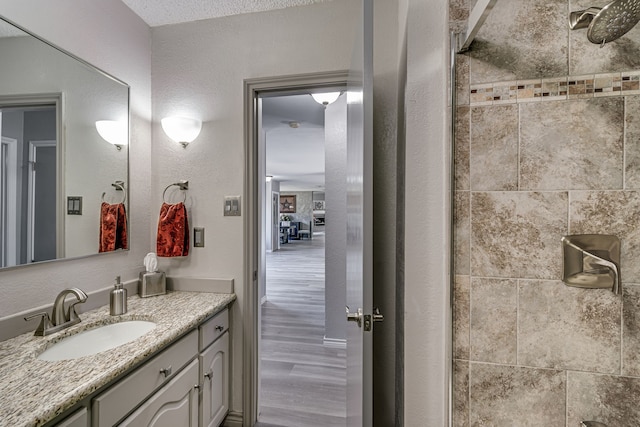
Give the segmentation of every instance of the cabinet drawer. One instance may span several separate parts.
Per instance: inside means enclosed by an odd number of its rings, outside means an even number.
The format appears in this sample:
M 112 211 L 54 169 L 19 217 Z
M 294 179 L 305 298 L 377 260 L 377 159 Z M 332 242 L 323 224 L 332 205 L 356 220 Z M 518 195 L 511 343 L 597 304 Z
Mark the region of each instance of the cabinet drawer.
M 66 418 L 62 421 L 55 426 L 57 427 L 88 427 L 88 413 L 87 408 L 81 408 L 70 416 Z
M 223 334 L 229 328 L 229 318 L 228 309 L 226 308 L 217 314 L 212 318 L 204 323 L 199 327 L 200 337 L 200 351 L 202 351 Z
M 121 423 L 120 427 L 156 426 L 189 427 L 198 427 L 198 393 L 194 387 L 198 381 L 198 360 L 193 360 L 189 365 L 158 391 L 154 394 L 141 406 Z
M 93 400 L 91 413 L 93 425 L 100 426 L 112 426 L 119 420 L 147 398 L 153 392 L 166 381 L 172 377 L 198 353 L 198 332 L 194 330 L 187 335 L 147 362 Z

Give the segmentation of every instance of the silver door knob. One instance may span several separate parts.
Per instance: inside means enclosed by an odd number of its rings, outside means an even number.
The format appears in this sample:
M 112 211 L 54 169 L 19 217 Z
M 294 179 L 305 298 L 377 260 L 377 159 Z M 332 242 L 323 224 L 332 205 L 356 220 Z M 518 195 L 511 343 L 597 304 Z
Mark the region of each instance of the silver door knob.
M 351 314 L 350 309 L 347 305 L 346 307 L 346 311 L 347 321 L 351 321 L 356 322 L 360 328 L 362 323 L 363 312 L 361 308 L 358 308 L 358 309 L 356 313 L 352 313 Z

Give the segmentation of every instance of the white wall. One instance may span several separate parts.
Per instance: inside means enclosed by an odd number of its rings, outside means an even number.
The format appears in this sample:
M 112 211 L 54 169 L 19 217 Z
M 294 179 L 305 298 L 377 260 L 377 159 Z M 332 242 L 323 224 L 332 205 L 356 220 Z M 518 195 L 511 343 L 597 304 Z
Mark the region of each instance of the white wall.
M 406 43 L 407 51 L 404 122 L 406 135 L 405 177 L 404 248 L 404 405 L 403 416 L 405 426 L 446 426 L 448 417 L 448 395 L 450 360 L 451 319 L 449 293 L 450 193 L 448 89 L 448 2 L 429 0 L 407 0 L 401 7 L 401 30 L 406 25 Z
M 0 0 L 0 13 L 5 17 L 129 84 L 131 89 L 130 202 L 130 232 L 131 250 L 124 253 L 109 254 L 77 260 L 59 261 L 0 271 L 0 318 L 46 304 L 52 304 L 58 292 L 66 287 L 74 286 L 91 291 L 111 286 L 116 275 L 121 275 L 124 281 L 136 278 L 142 266 L 142 259 L 149 249 L 150 231 L 149 213 L 150 161 L 151 72 L 149 28 L 122 3 L 110 1 L 92 2 L 33 0 L 20 1 Z
M 231 411 L 242 411 L 242 320 L 244 277 L 243 253 L 244 249 L 243 222 L 242 217 L 223 217 L 222 204 L 224 195 L 242 194 L 244 188 L 243 79 L 348 69 L 350 63 L 352 40 L 352 23 L 358 2 L 348 0 L 202 21 L 154 28 L 152 32 L 153 46 L 153 185 L 152 214 L 156 216 L 161 202 L 160 197 L 164 186 L 179 179 L 190 179 L 188 198 L 191 226 L 206 227 L 207 247 L 194 249 L 188 258 L 183 260 L 160 259 L 160 267 L 170 274 L 234 278 L 237 297 L 232 314 L 233 329 L 232 348 L 233 353 Z M 185 149 L 169 140 L 159 126 L 159 119 L 176 113 L 203 119 L 203 128 L 200 136 Z

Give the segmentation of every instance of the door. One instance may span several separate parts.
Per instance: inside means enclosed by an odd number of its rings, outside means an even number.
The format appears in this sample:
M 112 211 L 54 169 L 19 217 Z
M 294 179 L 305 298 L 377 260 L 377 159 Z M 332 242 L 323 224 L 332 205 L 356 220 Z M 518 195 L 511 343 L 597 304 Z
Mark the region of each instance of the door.
M 373 0 L 362 0 L 360 20 L 356 23 L 357 33 L 348 82 L 347 97 L 347 306 L 351 310 L 347 330 L 347 426 L 351 427 L 362 426 L 367 427 L 372 425 L 372 340 L 373 318 L 372 261 L 372 151 L 373 91 L 372 86 L 373 64 Z
M 29 262 L 35 262 L 55 259 L 57 247 L 56 232 L 57 184 L 56 180 L 57 172 L 57 155 L 56 140 L 29 141 L 29 195 L 28 200 L 29 224 L 27 229 Z
M 202 396 L 200 410 L 200 427 L 216 427 L 221 424 L 228 412 L 229 390 L 229 359 L 228 355 L 229 341 L 229 333 L 225 331 L 224 335 L 219 338 L 206 350 L 200 356 L 200 361 L 202 373 L 201 378 L 203 382 L 202 387 Z

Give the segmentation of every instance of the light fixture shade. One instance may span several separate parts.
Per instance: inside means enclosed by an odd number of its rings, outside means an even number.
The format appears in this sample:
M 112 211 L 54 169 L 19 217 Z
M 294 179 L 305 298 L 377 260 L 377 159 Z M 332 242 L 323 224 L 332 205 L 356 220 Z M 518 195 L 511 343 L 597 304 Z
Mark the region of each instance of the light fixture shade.
M 328 92 L 326 93 L 312 93 L 311 95 L 315 101 L 322 105 L 328 105 L 336 101 L 340 95 L 340 92 Z
M 95 122 L 96 129 L 100 136 L 106 141 L 116 146 L 120 151 L 121 147 L 128 144 L 128 130 L 126 121 L 102 120 Z
M 184 147 L 197 138 L 202 128 L 202 123 L 200 120 L 182 117 L 173 117 L 162 118 L 161 123 L 162 127 L 167 136 L 174 141 L 180 143 Z

